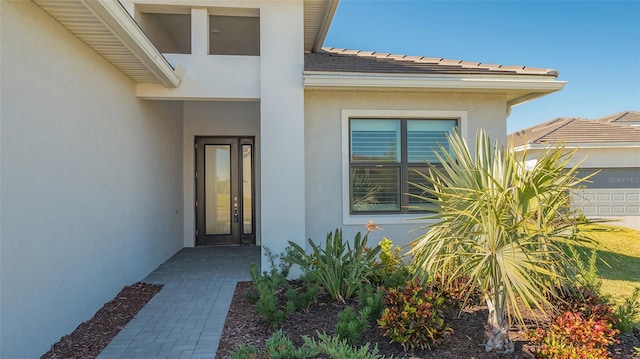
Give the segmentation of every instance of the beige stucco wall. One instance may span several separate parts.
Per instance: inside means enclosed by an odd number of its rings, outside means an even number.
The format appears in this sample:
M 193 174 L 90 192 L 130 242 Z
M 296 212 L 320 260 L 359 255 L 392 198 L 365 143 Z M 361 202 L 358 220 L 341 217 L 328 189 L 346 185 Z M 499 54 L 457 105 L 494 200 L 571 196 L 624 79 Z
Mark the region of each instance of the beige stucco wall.
M 409 233 L 427 223 L 419 223 L 412 220 L 415 216 L 386 216 L 378 218 L 374 216 L 351 216 L 345 219 L 343 215 L 343 176 L 349 176 L 343 170 L 343 139 L 342 110 L 385 110 L 439 112 L 447 111 L 465 113 L 467 118 L 462 124 L 462 132 L 472 139 L 478 129 L 485 128 L 494 140 L 506 141 L 506 101 L 502 95 L 486 95 L 443 93 L 409 92 L 305 91 L 305 159 L 306 195 L 306 236 L 316 241 L 323 241 L 327 232 L 338 227 L 344 227 L 344 238 L 352 238 L 357 231 L 364 232 L 366 222 L 373 219 L 377 223 L 381 223 L 384 230 L 371 235 L 371 241 L 376 242 L 384 236 L 399 244 L 405 244 L 417 237 L 420 232 Z
M 136 98 L 134 83 L 30 1 L 2 1 L 0 23 L 1 44 L 0 133 L 2 183 L 0 189 L 1 206 L 0 231 L 0 328 L 0 358 L 35 358 L 47 351 L 51 344 L 89 318 L 124 286 L 140 280 L 182 247 L 182 107 L 180 103 L 146 102 Z
M 567 166 L 574 166 L 581 162 L 581 167 L 586 168 L 609 168 L 632 167 L 640 167 L 640 159 L 638 147 L 599 148 L 588 147 L 590 148 L 578 148 Z M 528 149 L 527 154 L 528 163 L 534 160 L 546 151 L 542 149 Z M 569 151 L 574 151 L 572 147 Z

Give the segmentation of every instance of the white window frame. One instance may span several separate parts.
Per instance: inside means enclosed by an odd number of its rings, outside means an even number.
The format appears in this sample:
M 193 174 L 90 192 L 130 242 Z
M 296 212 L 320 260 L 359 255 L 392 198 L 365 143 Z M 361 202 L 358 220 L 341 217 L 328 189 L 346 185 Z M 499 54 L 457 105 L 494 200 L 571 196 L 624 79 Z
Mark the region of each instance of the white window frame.
M 413 110 L 377 110 L 355 109 L 343 109 L 341 112 L 341 123 L 342 147 L 341 151 L 342 169 L 342 201 L 343 225 L 363 225 L 372 220 L 377 224 L 383 225 L 396 224 L 421 223 L 427 224 L 434 222 L 427 220 L 415 220 L 424 215 L 419 213 L 401 214 L 372 214 L 366 215 L 350 213 L 350 170 L 349 147 L 350 143 L 349 123 L 350 119 L 417 119 L 452 119 L 457 121 L 458 128 L 463 138 L 467 138 L 468 116 L 467 111 Z

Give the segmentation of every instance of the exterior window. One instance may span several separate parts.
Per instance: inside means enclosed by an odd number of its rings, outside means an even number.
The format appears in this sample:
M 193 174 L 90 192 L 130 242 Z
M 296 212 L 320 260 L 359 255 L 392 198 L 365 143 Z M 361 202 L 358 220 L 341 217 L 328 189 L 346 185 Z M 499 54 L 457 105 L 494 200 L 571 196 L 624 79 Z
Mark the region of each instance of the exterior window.
M 421 212 L 413 207 L 421 204 L 407 193 L 422 194 L 415 186 L 410 186 L 409 182 L 422 182 L 420 176 L 413 169 L 427 169 L 425 161 L 437 165 L 438 160 L 434 153 L 438 148 L 438 142 L 447 148 L 446 134 L 456 126 L 456 120 L 446 119 L 349 119 L 350 131 L 350 210 L 351 214 L 400 213 Z

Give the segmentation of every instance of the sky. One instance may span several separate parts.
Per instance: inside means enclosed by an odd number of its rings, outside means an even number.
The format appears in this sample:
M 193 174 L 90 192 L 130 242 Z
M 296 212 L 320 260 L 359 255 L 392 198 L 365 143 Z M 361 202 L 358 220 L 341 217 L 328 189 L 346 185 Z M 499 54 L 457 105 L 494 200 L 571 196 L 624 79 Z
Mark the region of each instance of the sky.
M 559 71 L 558 81 L 568 81 L 563 90 L 514 107 L 507 121 L 507 129 L 509 133 L 560 117 L 596 118 L 628 110 L 640 111 L 640 1 L 481 1 L 383 0 L 341 0 L 323 46 L 461 60 L 495 64 L 550 68 Z

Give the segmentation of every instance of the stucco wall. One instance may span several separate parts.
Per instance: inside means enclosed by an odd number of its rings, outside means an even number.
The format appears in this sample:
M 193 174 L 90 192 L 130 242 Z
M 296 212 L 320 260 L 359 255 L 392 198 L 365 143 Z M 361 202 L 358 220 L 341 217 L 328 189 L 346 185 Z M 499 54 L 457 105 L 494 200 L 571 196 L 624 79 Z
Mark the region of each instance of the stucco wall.
M 1 64 L 1 190 L 0 249 L 1 317 L 0 358 L 35 358 L 48 350 L 51 344 L 86 320 L 124 286 L 140 280 L 182 247 L 182 106 L 178 103 L 145 102 L 135 98 L 135 84 L 30 1 L 2 1 L 0 38 L 2 43 Z
M 255 176 L 256 183 L 260 183 L 260 143 L 259 139 L 260 125 L 260 102 L 184 102 L 183 152 L 183 171 L 184 201 L 184 247 L 195 247 L 195 187 L 194 183 L 195 163 L 194 142 L 196 136 L 255 136 L 256 155 L 254 159 L 255 163 Z M 260 242 L 260 190 L 257 186 L 256 191 L 256 241 Z
M 349 174 L 343 172 L 342 161 L 343 149 L 342 138 L 343 134 L 342 117 L 342 110 L 386 110 L 451 111 L 466 113 L 466 120 L 461 131 L 473 139 L 478 128 L 485 128 L 495 140 L 506 141 L 506 105 L 504 97 L 499 95 L 452 94 L 442 93 L 396 92 L 315 91 L 305 91 L 305 139 L 306 213 L 306 236 L 316 241 L 324 240 L 327 232 L 338 227 L 344 227 L 344 238 L 352 238 L 357 231 L 366 232 L 365 225 L 367 221 L 372 220 L 381 224 L 384 230 L 371 234 L 370 239 L 373 245 L 384 236 L 391 239 L 398 244 L 405 244 L 414 239 L 422 232 L 409 232 L 429 223 L 412 221 L 415 215 L 395 216 L 395 218 L 371 216 L 352 216 L 346 222 L 343 216 L 343 177 Z

